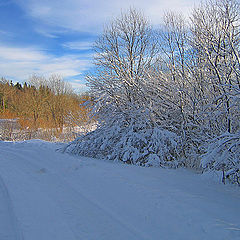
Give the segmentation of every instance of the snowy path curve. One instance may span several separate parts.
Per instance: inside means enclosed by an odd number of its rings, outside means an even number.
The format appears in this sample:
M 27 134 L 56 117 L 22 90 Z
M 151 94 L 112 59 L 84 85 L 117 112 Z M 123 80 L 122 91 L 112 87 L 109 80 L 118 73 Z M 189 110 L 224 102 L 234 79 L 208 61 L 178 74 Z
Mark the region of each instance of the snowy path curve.
M 85 158 L 75 157 L 55 152 L 56 145 L 40 141 L 28 141 L 30 142 L 12 143 L 0 142 L 0 240 L 53 240 L 96 240 L 126 240 L 153 240 L 157 239 L 186 240 L 210 240 L 240 239 L 240 193 L 238 188 L 227 187 L 201 179 L 198 175 L 182 170 L 177 171 L 153 168 L 142 168 Z

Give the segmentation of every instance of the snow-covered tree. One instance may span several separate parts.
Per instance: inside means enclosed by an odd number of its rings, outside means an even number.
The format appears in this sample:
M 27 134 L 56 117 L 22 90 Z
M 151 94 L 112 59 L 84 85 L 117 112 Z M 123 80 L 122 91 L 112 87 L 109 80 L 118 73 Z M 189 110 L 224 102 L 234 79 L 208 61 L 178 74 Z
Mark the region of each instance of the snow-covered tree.
M 205 129 L 210 139 L 210 145 L 208 141 L 207 154 L 203 157 L 202 167 L 209 169 L 222 170 L 224 174 L 227 171 L 239 172 L 235 169 L 239 169 L 239 154 L 237 150 L 239 146 L 240 114 L 240 103 L 239 99 L 240 81 L 240 27 L 239 23 L 240 15 L 240 9 L 239 2 L 234 0 L 222 0 L 218 1 L 208 1 L 193 11 L 192 20 L 192 30 L 193 38 L 192 45 L 196 53 L 196 57 L 198 61 L 197 70 L 199 76 L 198 80 L 201 86 L 202 96 L 201 104 L 202 106 L 199 117 L 200 122 Z
M 188 25 L 182 15 L 170 12 L 166 13 L 159 35 L 153 30 L 143 14 L 133 9 L 113 20 L 105 29 L 103 33 L 95 44 L 94 71 L 87 79 L 90 89 L 96 100 L 96 104 L 92 113 L 98 120 L 99 125 L 97 129 L 77 139 L 67 147 L 67 151 L 83 155 L 118 160 L 129 163 L 147 166 L 166 166 L 177 167 L 181 166 L 197 168 L 201 167 L 205 170 L 221 170 L 231 181 L 239 183 L 239 169 L 240 93 L 240 46 L 239 3 L 235 0 L 208 0 L 193 10 L 191 20 Z
M 158 50 L 156 35 L 147 20 L 141 13 L 134 9 L 130 9 L 127 13 L 123 13 L 120 17 L 113 20 L 105 29 L 102 35 L 95 44 L 95 56 L 94 61 L 96 68 L 95 72 L 87 77 L 91 92 L 97 99 L 97 103 L 93 112 L 98 117 L 99 127 L 97 130 L 78 139 L 69 147 L 69 151 L 84 155 L 103 157 L 114 160 L 115 159 L 130 163 L 142 165 L 164 165 L 169 161 L 177 161 L 177 145 L 178 139 L 177 135 L 171 132 L 171 124 L 169 124 L 169 111 L 174 108 L 174 102 L 171 93 L 172 89 L 168 84 L 167 78 L 159 70 L 159 65 Z M 173 166 L 178 166 L 175 162 Z

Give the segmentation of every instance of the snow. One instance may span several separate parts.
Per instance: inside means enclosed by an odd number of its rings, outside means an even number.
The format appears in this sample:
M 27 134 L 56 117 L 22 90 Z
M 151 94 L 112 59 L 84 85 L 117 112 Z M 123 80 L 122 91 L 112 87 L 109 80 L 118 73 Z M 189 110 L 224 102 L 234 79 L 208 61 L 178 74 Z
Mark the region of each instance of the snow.
M 168 240 L 184 240 L 189 239 L 200 240 L 208 240 L 240 239 L 240 192 L 238 187 L 222 185 L 193 172 L 181 169 L 173 170 L 157 168 L 146 168 L 108 161 L 73 156 L 56 152 L 55 149 L 60 148 L 60 144 L 46 142 L 38 140 L 21 142 L 0 142 L 0 240 L 54 240 L 76 240 L 80 239 L 93 240 L 120 240 L 126 239 L 135 240 Z

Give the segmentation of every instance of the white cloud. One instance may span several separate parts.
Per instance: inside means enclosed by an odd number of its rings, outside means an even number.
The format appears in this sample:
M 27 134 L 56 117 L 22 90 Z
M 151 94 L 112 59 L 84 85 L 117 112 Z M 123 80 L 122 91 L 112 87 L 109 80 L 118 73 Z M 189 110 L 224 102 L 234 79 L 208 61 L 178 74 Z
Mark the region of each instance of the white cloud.
M 4 60 L 10 61 L 14 60 L 19 62 L 20 61 L 41 61 L 47 58 L 46 57 L 42 52 L 29 48 L 20 48 L 12 47 L 0 46 L 0 59 L 6 61 Z
M 77 82 L 82 80 L 72 80 L 70 81 L 69 81 L 73 88 L 74 88 L 75 92 L 79 92 L 77 93 L 83 92 L 87 90 L 88 90 L 88 88 L 85 84 Z
M 72 42 L 67 42 L 62 45 L 63 47 L 73 50 L 91 50 L 92 48 L 93 43 L 92 42 L 80 41 L 76 41 Z
M 36 28 L 35 31 L 40 34 L 46 37 L 51 38 L 57 38 L 59 37 L 55 34 L 51 33 L 48 31 L 42 28 Z
M 194 3 L 200 2 L 200 0 L 147 0 L 149 1 L 143 0 L 101 0 L 51 0 L 18 0 L 17 3 L 20 3 L 24 10 L 32 17 L 40 20 L 49 26 L 60 27 L 75 31 L 92 32 L 101 32 L 102 25 L 119 14 L 121 10 L 125 10 L 132 6 L 144 11 L 144 12 L 154 24 L 160 24 L 163 13 L 167 10 L 183 11 L 187 15 L 190 9 L 193 7 Z
M 59 74 L 67 79 L 71 79 L 72 77 L 77 76 L 83 73 L 83 71 L 88 70 L 91 65 L 90 59 L 90 55 L 83 55 L 82 57 L 74 55 L 68 55 L 57 57 L 46 53 L 38 49 L 30 48 L 19 48 L 13 47 L 0 46 L 0 70 L 1 76 L 12 79 L 16 81 L 26 81 L 30 75 L 34 74 L 33 73 L 41 75 L 48 76 L 55 73 Z

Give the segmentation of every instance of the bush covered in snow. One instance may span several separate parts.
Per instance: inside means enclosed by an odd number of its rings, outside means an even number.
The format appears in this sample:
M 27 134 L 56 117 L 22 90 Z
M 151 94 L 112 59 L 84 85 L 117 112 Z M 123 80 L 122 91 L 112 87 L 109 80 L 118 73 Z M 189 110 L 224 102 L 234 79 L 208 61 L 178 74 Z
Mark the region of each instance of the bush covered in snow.
M 240 132 L 235 134 L 225 133 L 220 136 L 215 138 L 209 143 L 207 148 L 207 152 L 202 158 L 201 164 L 205 172 L 206 171 L 213 170 L 222 172 L 222 182 L 225 183 L 227 181 L 231 183 L 235 183 L 240 184 Z
M 164 166 L 177 167 L 181 164 L 178 162 L 179 156 L 179 152 L 178 145 L 179 137 L 175 134 L 169 131 L 155 127 L 150 126 L 145 122 L 131 122 L 127 124 L 123 121 L 121 125 L 116 125 L 100 127 L 94 131 L 76 139 L 66 150 L 68 152 L 81 155 L 102 158 L 115 161 L 122 161 L 126 163 L 139 165 L 142 166 Z

